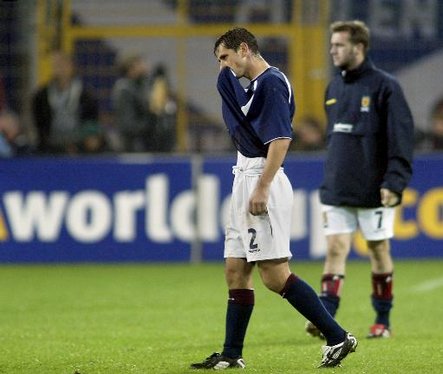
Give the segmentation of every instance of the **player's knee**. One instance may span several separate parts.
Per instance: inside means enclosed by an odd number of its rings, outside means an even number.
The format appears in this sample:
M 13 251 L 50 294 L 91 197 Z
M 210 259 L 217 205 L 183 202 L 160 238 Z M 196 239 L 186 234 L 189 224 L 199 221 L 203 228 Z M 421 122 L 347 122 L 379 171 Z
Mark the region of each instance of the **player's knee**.
M 230 287 L 238 283 L 239 283 L 240 279 L 242 278 L 238 271 L 233 269 L 225 269 L 225 277 L 227 285 Z
M 370 255 L 375 259 L 383 258 L 390 255 L 390 248 L 389 241 L 387 240 L 381 240 L 379 241 L 368 241 L 368 247 Z
M 278 293 L 279 293 L 284 286 L 284 283 L 277 281 L 273 279 L 263 279 L 263 283 L 267 289 L 268 289 L 273 292 Z
M 228 288 L 232 289 L 237 288 L 246 288 L 250 287 L 250 279 L 247 274 L 237 269 L 230 268 L 226 268 L 225 271 L 225 277 Z
M 328 248 L 327 252 L 328 258 L 333 259 L 338 259 L 345 258 L 347 254 L 347 250 L 346 245 L 342 240 L 337 239 L 335 240 L 333 239 L 328 241 Z
M 261 279 L 263 284 L 270 290 L 274 292 L 279 293 L 285 285 L 286 281 L 290 274 L 290 271 L 287 259 L 281 259 L 277 260 L 267 261 L 260 262 L 258 266 Z
M 262 281 L 266 288 L 276 293 L 279 293 L 285 285 L 286 279 L 287 279 L 287 275 L 282 273 L 273 273 L 261 272 L 261 277 Z

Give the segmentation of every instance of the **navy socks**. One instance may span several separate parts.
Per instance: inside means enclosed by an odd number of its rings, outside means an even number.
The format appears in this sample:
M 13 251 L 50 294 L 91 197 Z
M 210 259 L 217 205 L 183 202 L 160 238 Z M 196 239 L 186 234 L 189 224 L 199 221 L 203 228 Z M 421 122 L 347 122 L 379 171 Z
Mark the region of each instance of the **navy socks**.
M 291 305 L 307 319 L 313 323 L 323 334 L 327 341 L 327 345 L 335 345 L 344 341 L 345 332 L 328 312 L 313 289 L 305 282 L 293 274 L 291 274 L 286 282 L 286 285 L 280 293 L 282 297 L 286 298 Z
M 280 294 L 284 298 L 300 313 L 307 319 L 313 323 L 323 334 L 327 341 L 327 345 L 335 345 L 343 342 L 346 333 L 325 308 L 314 290 L 305 282 L 292 273 L 288 278 L 284 287 Z M 224 347 L 222 355 L 232 358 L 236 358 L 242 356 L 243 345 L 247 329 L 254 305 L 254 291 L 250 289 L 235 289 L 229 291 L 229 296 L 226 317 L 226 326 Z
M 242 354 L 243 344 L 247 328 L 254 305 L 254 290 L 250 289 L 236 289 L 232 290 L 229 290 L 229 295 L 226 318 L 226 326 L 224 348 L 222 354 L 227 357 L 234 358 L 240 357 Z

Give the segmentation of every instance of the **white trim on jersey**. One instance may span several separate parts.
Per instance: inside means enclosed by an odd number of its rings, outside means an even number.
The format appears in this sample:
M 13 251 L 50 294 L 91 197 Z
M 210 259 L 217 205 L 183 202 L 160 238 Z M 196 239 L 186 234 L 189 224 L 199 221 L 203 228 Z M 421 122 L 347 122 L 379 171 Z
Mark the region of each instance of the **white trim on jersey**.
M 292 92 L 292 88 L 290 83 L 288 79 L 284 73 L 280 72 L 284 78 L 286 83 L 288 87 L 289 96 L 288 101 L 289 102 L 291 102 Z
M 241 108 L 242 111 L 245 116 L 247 115 L 252 104 L 252 102 L 254 98 L 255 94 L 253 94 L 248 102 L 243 106 Z M 258 82 L 256 80 L 253 84 L 253 92 L 255 92 L 257 85 Z
M 264 143 L 265 144 L 271 143 L 271 142 L 276 140 L 279 139 L 293 139 L 289 137 L 276 137 L 278 138 L 274 138 Z

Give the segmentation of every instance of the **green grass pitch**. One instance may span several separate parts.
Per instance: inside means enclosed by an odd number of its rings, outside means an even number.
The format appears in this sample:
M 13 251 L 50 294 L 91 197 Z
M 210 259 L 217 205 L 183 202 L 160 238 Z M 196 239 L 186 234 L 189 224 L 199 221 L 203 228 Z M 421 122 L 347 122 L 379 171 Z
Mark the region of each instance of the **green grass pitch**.
M 222 263 L 197 265 L 179 264 L 16 266 L 0 266 L 0 373 L 88 374 L 103 373 L 194 373 L 187 368 L 191 362 L 198 361 L 220 348 L 223 342 L 226 295 Z M 348 357 L 341 368 L 318 369 L 321 341 L 306 336 L 303 329 L 305 320 L 284 300 L 264 288 L 255 273 L 256 303 L 245 344 L 244 355 L 247 364 L 246 373 L 307 373 L 326 370 L 331 373 L 443 373 L 443 260 L 415 261 L 396 261 L 395 284 L 395 305 L 392 315 L 394 338 L 384 340 L 368 340 L 364 338 L 374 318 L 369 299 L 370 289 L 369 264 L 365 261 L 354 261 L 349 263 L 338 320 L 359 338 L 360 342 L 357 352 Z M 293 262 L 292 270 L 311 284 L 317 291 L 322 266 L 320 262 Z

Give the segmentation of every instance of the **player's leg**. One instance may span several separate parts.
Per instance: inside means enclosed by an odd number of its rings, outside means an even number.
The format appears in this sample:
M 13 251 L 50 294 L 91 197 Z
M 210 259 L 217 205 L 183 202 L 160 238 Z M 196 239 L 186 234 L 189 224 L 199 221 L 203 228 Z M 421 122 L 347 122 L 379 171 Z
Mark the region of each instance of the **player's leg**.
M 254 305 L 254 294 L 252 278 L 253 264 L 248 262 L 243 258 L 235 258 L 227 257 L 225 261 L 225 277 L 228 287 L 228 296 L 225 327 L 225 338 L 222 353 L 214 353 L 201 362 L 191 364 L 191 368 L 196 369 L 213 369 L 220 370 L 228 368 L 244 368 L 246 365 L 242 357 L 242 353 L 245 336 Z
M 323 226 L 326 237 L 327 249 L 321 282 L 320 300 L 331 315 L 335 317 L 337 311 L 340 303 L 341 293 L 345 278 L 346 260 L 350 251 L 351 243 L 351 236 L 357 227 L 357 216 L 355 208 L 350 208 L 322 205 L 323 221 Z M 305 326 L 305 331 L 310 335 L 314 337 L 324 338 L 320 331 L 313 322 L 308 320 Z
M 246 259 L 238 258 L 226 258 L 225 271 L 225 276 L 229 291 L 226 318 L 224 347 L 222 354 L 227 357 L 232 358 L 237 358 L 242 356 L 243 344 L 251 314 L 254 306 L 254 294 L 252 276 L 253 264 L 246 261 Z
M 287 259 L 278 259 L 274 260 L 258 261 L 259 272 L 263 282 L 267 288 L 279 294 L 284 298 L 300 313 L 306 318 L 316 324 L 327 340 L 327 344 L 324 349 L 324 354 L 321 366 L 336 366 L 340 364 L 341 360 L 345 358 L 348 353 L 355 351 L 357 344 L 357 339 L 343 329 L 326 310 L 314 290 L 305 282 L 292 273 L 291 273 Z
M 373 338 L 388 337 L 391 335 L 390 324 L 390 312 L 393 306 L 393 295 L 392 291 L 393 283 L 393 262 L 390 250 L 390 243 L 389 238 L 393 237 L 394 215 L 394 208 L 378 208 L 374 209 L 362 210 L 359 214 L 359 221 L 363 234 L 367 241 L 371 266 L 372 291 L 371 298 L 372 305 L 376 313 L 376 317 L 374 323 L 370 328 L 368 337 Z
M 341 292 L 345 277 L 346 261 L 350 251 L 352 234 L 357 229 L 357 214 L 354 208 L 339 207 L 322 205 L 323 219 L 323 224 L 327 245 L 327 250 L 322 274 L 320 298 L 328 311 L 334 317 L 340 304 Z
M 390 322 L 390 312 L 393 306 L 393 263 L 390 251 L 390 244 L 389 240 L 384 240 L 380 241 L 368 241 L 369 255 L 370 255 L 372 272 L 371 276 L 372 280 L 372 290 L 371 299 L 372 305 L 376 313 L 374 324 L 370 327 L 369 338 L 383 338 L 390 337 L 391 333 Z
M 258 262 L 259 273 L 264 284 L 270 290 L 280 294 L 284 298 L 298 311 L 309 320 L 318 325 L 318 327 L 326 337 L 328 345 L 334 345 L 344 340 L 345 332 L 325 309 L 314 290 L 306 283 L 295 275 L 290 271 L 287 259 L 280 259 L 278 260 L 270 260 Z
M 341 293 L 345 277 L 346 265 L 346 261 L 350 251 L 352 237 L 350 233 L 337 233 L 337 234 L 326 235 L 327 251 L 324 264 L 321 285 L 320 299 L 328 311 L 333 316 L 335 316 L 340 303 Z
M 245 184 L 244 178 L 235 177 L 228 222 L 226 230 L 224 256 L 225 258 L 225 277 L 228 288 L 228 297 L 225 327 L 225 339 L 222 353 L 214 353 L 202 362 L 192 364 L 190 368 L 199 369 L 223 369 L 235 367 L 240 368 L 245 368 L 245 363 L 242 357 L 243 344 L 249 320 L 253 310 L 254 304 L 254 293 L 252 281 L 252 274 L 254 263 L 247 260 L 247 256 L 241 231 L 245 231 L 244 226 L 244 204 L 243 192 Z

